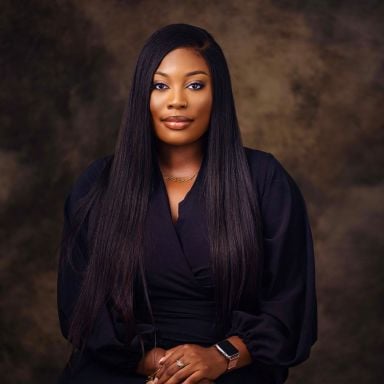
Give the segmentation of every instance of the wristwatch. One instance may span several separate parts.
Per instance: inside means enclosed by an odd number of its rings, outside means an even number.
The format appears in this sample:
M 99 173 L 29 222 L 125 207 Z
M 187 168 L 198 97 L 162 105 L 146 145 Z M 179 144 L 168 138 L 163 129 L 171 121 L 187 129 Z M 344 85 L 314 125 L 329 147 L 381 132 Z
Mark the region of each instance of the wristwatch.
M 236 367 L 240 354 L 238 349 L 231 343 L 227 340 L 224 340 L 214 345 L 217 349 L 228 361 L 227 371 L 232 369 Z

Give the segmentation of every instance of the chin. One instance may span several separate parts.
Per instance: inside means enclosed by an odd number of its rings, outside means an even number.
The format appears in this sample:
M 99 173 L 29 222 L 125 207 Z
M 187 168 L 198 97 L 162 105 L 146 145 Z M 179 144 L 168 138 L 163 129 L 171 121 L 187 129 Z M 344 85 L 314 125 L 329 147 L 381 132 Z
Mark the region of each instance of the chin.
M 202 136 L 196 137 L 177 137 L 179 138 L 171 137 L 173 138 L 161 136 L 163 137 L 161 137 L 157 136 L 157 141 L 160 143 L 172 146 L 187 146 L 189 145 L 201 143 L 203 137 Z
M 190 145 L 201 141 L 205 135 L 205 131 L 201 134 L 195 135 L 190 135 L 186 129 L 182 131 L 168 132 L 161 132 L 155 133 L 156 139 L 159 142 L 164 144 L 177 146 Z

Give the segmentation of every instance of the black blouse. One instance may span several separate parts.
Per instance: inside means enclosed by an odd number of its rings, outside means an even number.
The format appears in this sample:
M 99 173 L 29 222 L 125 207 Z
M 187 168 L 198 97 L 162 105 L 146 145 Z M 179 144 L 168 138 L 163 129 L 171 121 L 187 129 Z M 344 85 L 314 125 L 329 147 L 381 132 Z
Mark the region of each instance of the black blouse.
M 251 365 L 226 374 L 217 379 L 215 383 L 261 383 L 283 383 L 288 376 L 288 368 L 306 359 L 317 336 L 317 324 L 314 261 L 311 232 L 303 199 L 297 185 L 276 159 L 271 155 L 261 151 L 245 148 L 254 187 L 261 211 L 264 243 L 264 261 L 262 294 L 257 311 L 252 313 L 241 308 L 233 312 L 228 329 L 222 330 L 216 326 L 213 277 L 209 262 L 209 246 L 205 213 L 199 190 L 205 170 L 204 162 L 191 189 L 179 205 L 179 218 L 175 224 L 172 220 L 166 189 L 161 177 L 157 177 L 151 198 L 146 223 L 145 268 L 154 320 L 153 325 L 146 308 L 141 291 L 137 289 L 135 310 L 137 327 L 137 334 L 129 344 L 125 343 L 125 327 L 119 315 L 106 305 L 101 310 L 85 350 L 81 355 L 77 352 L 73 354 L 60 379 L 60 383 L 123 383 L 142 384 L 146 379 L 133 373 L 142 354 L 142 348 L 148 350 L 156 346 L 167 349 L 180 344 L 191 343 L 209 346 L 231 335 L 239 335 L 247 346 L 253 360 Z M 68 321 L 81 284 L 81 276 L 68 265 L 59 270 L 58 289 L 58 303 L 61 328 L 64 336 L 68 335 Z M 77 201 L 88 192 L 110 158 L 103 158 L 92 163 L 75 183 L 65 203 L 65 229 L 69 225 Z M 75 261 L 81 271 L 87 264 L 86 228 L 78 236 L 78 244 L 85 257 Z M 256 300 L 256 295 L 242 301 Z

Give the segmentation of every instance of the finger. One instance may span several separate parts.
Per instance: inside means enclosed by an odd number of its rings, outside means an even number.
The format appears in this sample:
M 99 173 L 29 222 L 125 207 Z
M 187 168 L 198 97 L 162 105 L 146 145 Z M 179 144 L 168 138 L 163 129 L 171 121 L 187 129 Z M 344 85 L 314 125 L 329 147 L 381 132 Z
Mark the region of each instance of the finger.
M 182 384 L 196 384 L 202 382 L 200 381 L 206 379 L 204 378 L 203 377 L 201 371 L 196 371 L 193 373 L 182 382 Z
M 178 350 L 182 348 L 183 347 L 179 345 L 166 351 L 165 355 L 160 359 L 159 360 L 159 364 L 162 365 L 169 357 L 170 356 Z
M 183 356 L 183 354 L 179 351 L 175 351 L 162 365 L 158 372 L 157 371 L 156 377 L 160 380 L 158 380 L 157 384 L 161 384 L 164 383 L 178 371 L 181 369 L 186 368 L 184 367 L 180 367 L 176 364 L 179 360 L 185 364 L 185 366 L 188 364 L 182 360 Z
M 174 374 L 174 375 L 169 378 L 165 383 L 166 384 L 178 384 L 182 383 L 196 371 L 196 367 L 192 365 L 188 365 L 184 367 L 177 370 Z
M 169 355 L 167 359 L 160 364 L 160 367 L 156 376 L 159 377 L 171 366 L 175 364 L 177 360 L 181 359 L 183 356 L 183 355 L 182 351 L 176 350 L 170 355 Z

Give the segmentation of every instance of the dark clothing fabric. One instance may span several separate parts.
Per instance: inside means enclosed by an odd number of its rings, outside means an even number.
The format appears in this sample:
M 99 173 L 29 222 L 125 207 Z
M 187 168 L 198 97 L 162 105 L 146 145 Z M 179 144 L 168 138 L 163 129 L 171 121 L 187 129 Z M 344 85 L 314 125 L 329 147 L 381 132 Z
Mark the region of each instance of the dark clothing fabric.
M 124 343 L 124 324 L 115 311 L 106 304 L 101 310 L 92 334 L 84 351 L 74 353 L 61 378 L 61 383 L 144 383 L 146 379 L 134 374 L 135 368 L 142 354 L 142 347 L 147 351 L 156 345 L 167 349 L 183 343 L 191 343 L 209 346 L 231 335 L 238 335 L 246 343 L 253 360 L 253 364 L 226 374 L 215 381 L 219 384 L 232 383 L 274 384 L 283 383 L 288 376 L 288 368 L 301 362 L 309 356 L 310 349 L 317 337 L 315 280 L 312 238 L 304 202 L 297 185 L 276 159 L 271 155 L 261 151 L 245 148 L 255 192 L 260 208 L 263 228 L 264 256 L 261 301 L 254 312 L 240 308 L 233 312 L 228 329 L 222 330 L 216 326 L 213 275 L 210 267 L 208 233 L 204 207 L 200 192 L 205 166 L 204 161 L 193 186 L 179 206 L 179 217 L 176 223 L 172 222 L 166 188 L 161 177 L 157 178 L 151 198 L 146 223 L 145 254 L 145 268 L 154 320 L 153 325 L 140 292 L 137 291 L 136 310 L 137 334 L 129 344 Z M 67 338 L 69 318 L 81 284 L 81 274 L 75 273 L 68 264 L 59 270 L 58 296 L 59 314 L 63 335 Z M 82 175 L 74 185 L 65 203 L 65 220 L 68 225 L 78 200 L 87 193 L 110 158 L 104 158 L 93 163 Z M 86 266 L 86 235 L 84 228 L 79 237 L 78 244 L 85 257 L 77 261 L 80 271 Z M 247 302 L 256 301 L 256 295 L 241 301 Z

